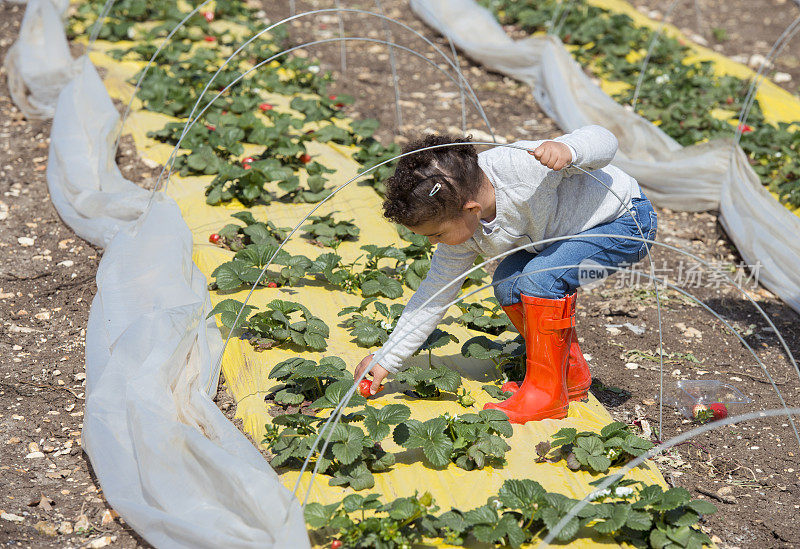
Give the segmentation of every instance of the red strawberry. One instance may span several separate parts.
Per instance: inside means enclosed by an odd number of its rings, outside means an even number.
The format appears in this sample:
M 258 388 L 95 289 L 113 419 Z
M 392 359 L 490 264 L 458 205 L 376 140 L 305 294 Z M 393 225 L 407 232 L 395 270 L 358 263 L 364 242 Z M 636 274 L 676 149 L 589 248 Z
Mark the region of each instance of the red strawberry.
M 753 127 L 750 126 L 746 124 L 739 124 L 737 128 L 739 130 L 744 134 L 744 133 L 748 133 L 754 131 Z
M 366 379 L 362 379 L 359 383 L 358 387 L 360 394 L 366 398 L 368 398 L 373 395 L 371 395 L 371 390 L 372 382 Z M 377 393 L 381 391 L 386 387 L 381 386 L 377 389 Z
M 205 125 L 206 129 L 210 131 L 215 131 L 215 126 L 211 125 Z
M 733 104 L 734 100 L 732 96 L 731 98 L 730 96 L 726 98 L 726 104 L 730 105 Z
M 249 164 L 243 164 L 243 168 L 244 170 L 248 170 L 251 169 L 251 165 Z
M 720 420 L 726 418 L 728 415 L 728 411 L 726 407 L 723 403 L 716 402 L 708 405 L 708 409 L 709 408 L 713 414 L 713 420 Z
M 211 11 L 205 11 L 207 12 L 203 12 L 203 16 L 206 20 L 207 22 L 211 22 L 213 21 L 215 17 L 213 12 Z
M 222 113 L 224 115 L 225 115 L 229 112 L 227 110 L 223 110 Z
M 342 545 L 342 542 L 339 540 L 333 540 L 331 543 L 331 549 L 341 549 Z
M 518 383 L 513 381 L 511 381 L 504 383 L 501 387 L 501 391 L 506 392 L 511 392 L 512 394 L 518 391 L 520 387 Z
M 277 288 L 278 286 L 279 285 L 275 282 L 270 282 L 266 285 L 270 288 Z
M 273 105 L 270 104 L 265 102 L 266 103 L 262 103 L 259 105 L 259 109 L 263 112 L 265 112 L 273 109 Z
M 220 239 L 221 238 L 219 234 L 216 233 L 212 233 L 209 237 L 209 242 L 213 243 L 214 244 L 218 243 Z
M 204 40 L 207 42 L 213 42 L 217 39 L 215 37 L 207 35 L 207 36 L 204 37 Z
M 255 160 L 251 157 L 246 157 L 241 161 L 245 164 L 249 164 L 253 162 Z
M 333 95 L 333 94 L 328 96 L 329 100 L 334 101 L 337 99 L 337 95 Z
M 304 154 L 300 156 L 300 161 L 305 164 L 306 164 L 311 161 L 311 156 L 307 154 Z
M 344 107 L 346 105 L 343 103 L 337 103 L 336 102 L 335 107 L 340 108 Z

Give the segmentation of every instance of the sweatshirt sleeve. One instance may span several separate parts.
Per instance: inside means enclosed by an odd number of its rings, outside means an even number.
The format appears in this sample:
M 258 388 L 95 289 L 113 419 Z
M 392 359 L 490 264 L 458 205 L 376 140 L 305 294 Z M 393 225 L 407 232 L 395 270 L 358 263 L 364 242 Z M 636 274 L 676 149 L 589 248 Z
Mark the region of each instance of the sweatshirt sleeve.
M 387 342 L 376 352 L 373 360 L 392 373 L 404 369 L 403 362 L 417 351 L 441 320 L 446 312 L 445 306 L 456 298 L 465 278 L 464 273 L 471 268 L 478 254 L 464 244 L 455 246 L 439 244 L 432 256 L 430 270 L 406 306 Z M 441 289 L 454 280 L 456 281 L 423 307 L 424 303 Z
M 577 166 L 585 170 L 590 171 L 601 169 L 612 162 L 618 148 L 618 141 L 612 132 L 599 125 L 592 125 L 580 128 L 568 134 L 557 137 L 553 141 L 561 142 L 567 145 L 574 152 L 572 165 L 564 169 L 569 173 L 579 172 L 579 170 L 569 170 L 573 166 Z

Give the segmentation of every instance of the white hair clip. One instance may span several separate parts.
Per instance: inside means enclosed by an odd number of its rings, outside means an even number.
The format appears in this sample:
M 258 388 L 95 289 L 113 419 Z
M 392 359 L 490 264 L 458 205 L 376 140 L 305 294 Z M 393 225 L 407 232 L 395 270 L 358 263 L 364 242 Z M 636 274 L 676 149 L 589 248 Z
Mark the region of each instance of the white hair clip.
M 442 187 L 440 183 L 438 182 L 436 183 L 435 183 L 431 190 L 429 194 L 429 198 L 435 195 Z

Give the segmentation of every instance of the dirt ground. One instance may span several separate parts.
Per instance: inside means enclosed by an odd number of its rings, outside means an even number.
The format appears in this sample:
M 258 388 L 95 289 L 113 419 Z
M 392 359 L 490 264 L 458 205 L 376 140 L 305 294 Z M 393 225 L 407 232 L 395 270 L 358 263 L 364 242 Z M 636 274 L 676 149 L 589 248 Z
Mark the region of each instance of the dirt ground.
M 794 0 L 751 0 L 747 2 L 724 0 L 699 0 L 668 2 L 661 0 L 633 0 L 633 4 L 643 13 L 656 20 L 663 20 L 675 25 L 694 41 L 721 53 L 756 70 L 763 64 L 777 40 L 800 14 L 800 4 Z M 800 38 L 795 35 L 767 66 L 765 73 L 777 84 L 796 95 L 800 89 Z
M 0 480 L 0 539 L 7 547 L 149 546 L 109 512 L 100 488 L 80 447 L 84 384 L 84 332 L 95 287 L 93 278 L 102 252 L 80 239 L 60 221 L 49 200 L 45 176 L 50 122 L 26 121 L 9 100 L 4 73 L 0 77 L 0 222 L 5 229 L 0 237 L 0 350 Z M 715 502 L 720 512 L 705 519 L 703 526 L 721 547 L 793 547 L 800 544 L 800 527 L 795 519 L 800 507 L 800 466 L 796 465 L 800 449 L 787 420 L 779 418 L 731 426 L 693 439 L 657 460 L 667 480 Z M 663 409 L 663 431 L 659 431 L 658 317 L 654 293 L 644 277 L 639 287 L 615 274 L 600 287 L 580 294 L 578 331 L 597 382 L 592 390 L 617 418 L 640 426 L 655 439 L 668 439 L 692 427 L 671 406 Z M 356 99 L 350 114 L 381 120 L 381 138 L 402 141 L 423 130 L 461 131 L 461 114 L 458 88 L 424 62 L 398 53 L 402 122 L 397 128 L 389 55 L 384 45 L 347 45 L 347 71 L 342 75 L 339 47 L 308 51 L 336 75 L 335 93 L 351 93 Z M 716 318 L 678 293 L 660 289 L 665 392 L 670 393 L 679 379 L 713 379 L 733 384 L 754 402 L 731 411 L 738 412 L 779 407 L 779 400 L 754 357 Z M 798 405 L 800 384 L 776 337 L 750 303 L 729 289 L 716 287 L 710 274 L 697 279 L 692 259 L 660 247 L 652 253 L 656 274 L 679 282 L 743 334 L 773 378 L 786 403 Z M 460 64 L 499 136 L 508 140 L 550 138 L 560 131 L 537 107 L 526 88 L 461 59 Z M 741 260 L 717 221 L 717 212 L 690 214 L 659 208 L 659 241 L 688 251 L 708 261 L 737 265 Z M 756 39 L 771 44 L 776 26 L 788 22 L 799 12 L 791 2 L 724 2 L 730 13 L 750 17 L 746 30 L 720 44 L 727 55 L 758 50 Z M 799 316 L 764 289 L 748 293 L 769 314 L 795 354 L 800 350 Z M 339 22 L 334 16 L 301 19 L 291 30 L 294 42 L 336 35 Z M 0 2 L 0 56 L 16 38 L 24 6 Z M 130 141 L 124 140 L 117 158 L 125 175 L 145 185 L 154 172 L 137 159 Z M 384 9 L 449 52 L 448 44 L 416 20 L 402 0 L 384 0 Z M 380 24 L 362 25 L 351 16 L 344 18 L 348 32 L 386 39 Z M 485 126 L 470 106 L 466 126 L 477 139 L 485 139 Z M 720 26 L 728 19 L 708 0 L 698 1 L 707 17 Z M 273 20 L 287 14 L 287 2 L 263 2 L 264 9 Z M 395 41 L 422 50 L 425 42 L 395 31 Z M 221 390 L 219 405 L 230 418 L 235 412 L 235 402 Z M 333 2 L 297 2 L 297 11 L 332 6 Z M 374 10 L 374 2 L 349 2 L 346 6 Z M 762 24 L 767 9 L 779 10 L 768 25 Z M 665 11 L 665 2 L 637 2 Z

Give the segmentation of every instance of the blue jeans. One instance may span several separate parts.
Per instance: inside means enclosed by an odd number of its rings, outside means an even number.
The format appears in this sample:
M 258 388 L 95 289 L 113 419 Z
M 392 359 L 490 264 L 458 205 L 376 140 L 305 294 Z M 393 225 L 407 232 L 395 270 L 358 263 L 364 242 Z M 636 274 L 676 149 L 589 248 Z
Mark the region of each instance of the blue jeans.
M 495 295 L 501 305 L 507 306 L 521 301 L 520 294 L 551 299 L 559 299 L 572 293 L 580 286 L 614 273 L 616 269 L 603 269 L 602 267 L 629 267 L 645 258 L 652 244 L 623 238 L 599 237 L 582 238 L 578 237 L 553 242 L 539 253 L 521 250 L 505 258 L 498 266 L 493 277 Z M 642 192 L 642 198 L 632 198 L 631 211 L 639 222 L 644 238 L 654 241 L 657 230 L 657 216 L 648 198 Z M 616 220 L 593 227 L 579 235 L 603 234 L 642 237 L 630 214 L 626 212 Z M 537 272 L 532 271 L 548 268 L 553 269 Z M 515 277 L 521 273 L 531 273 Z

